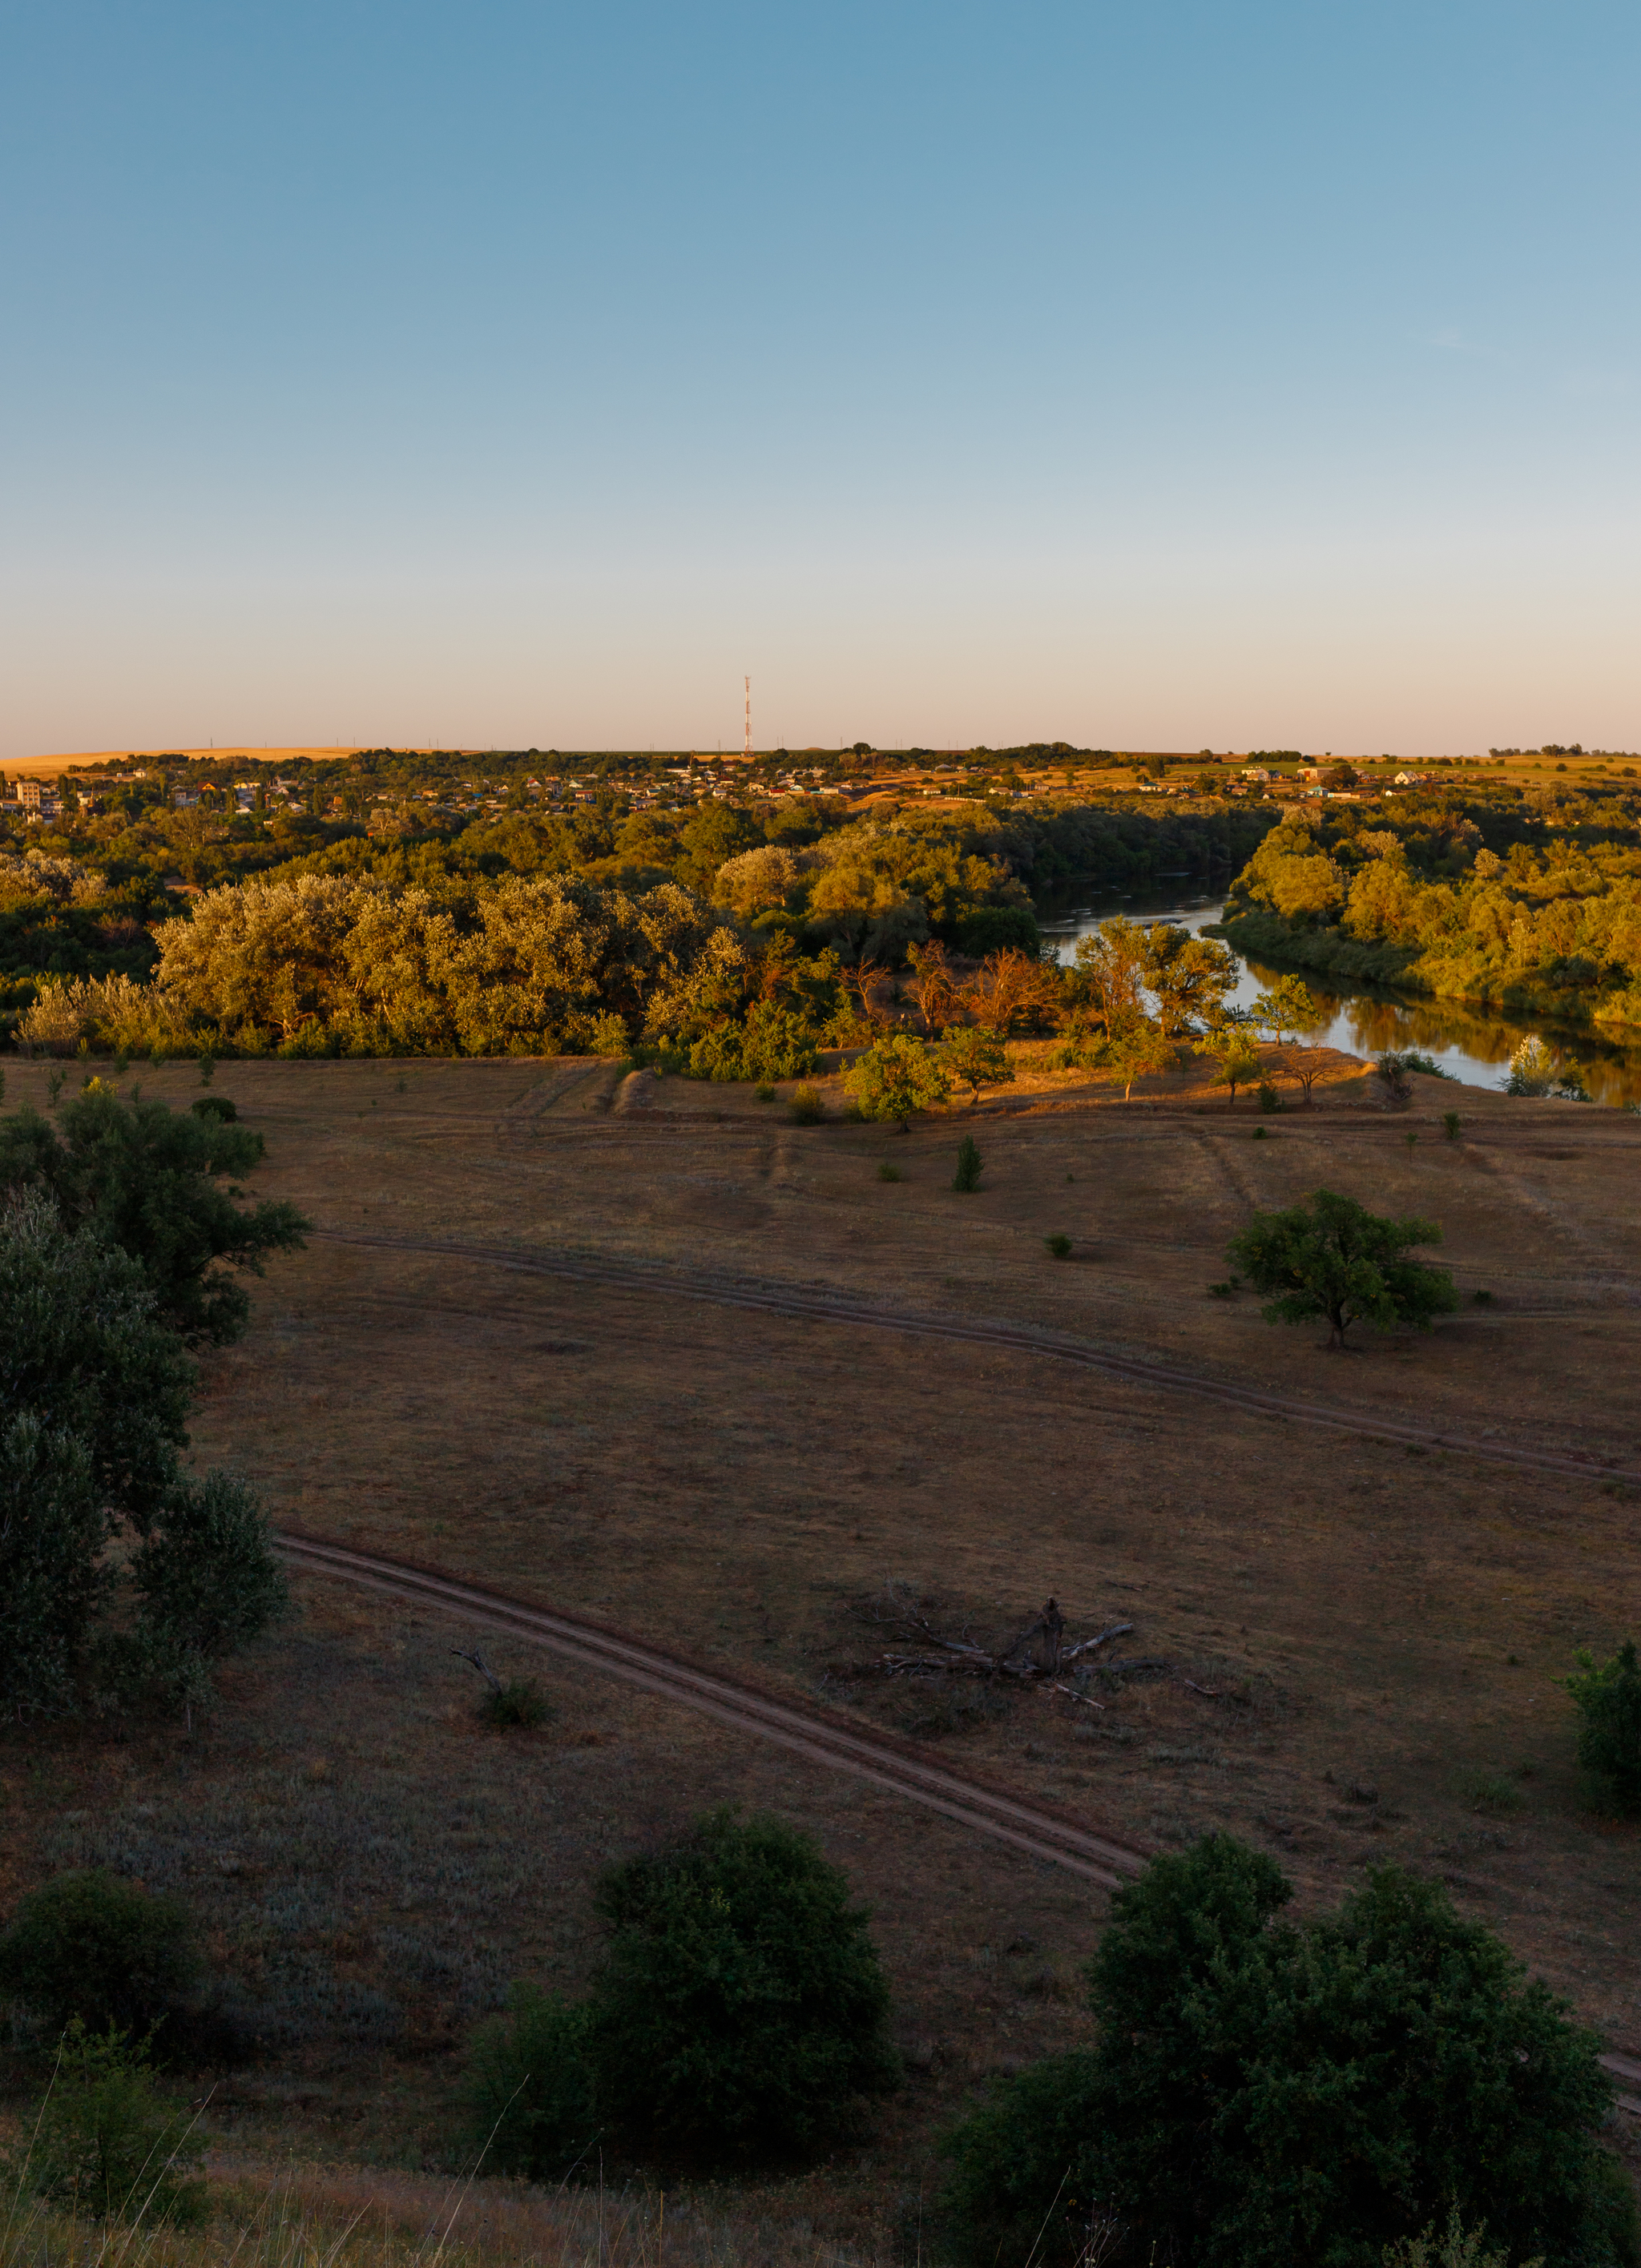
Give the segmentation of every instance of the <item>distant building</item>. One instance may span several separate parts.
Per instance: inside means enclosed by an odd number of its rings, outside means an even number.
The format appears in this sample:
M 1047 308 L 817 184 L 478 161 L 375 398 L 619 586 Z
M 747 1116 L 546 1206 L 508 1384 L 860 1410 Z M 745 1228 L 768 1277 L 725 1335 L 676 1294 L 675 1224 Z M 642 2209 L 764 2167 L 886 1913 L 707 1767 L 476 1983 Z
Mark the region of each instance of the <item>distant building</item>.
M 1242 768 L 1242 777 L 1261 783 L 1268 783 L 1271 777 L 1269 769 L 1262 766 L 1247 766 Z

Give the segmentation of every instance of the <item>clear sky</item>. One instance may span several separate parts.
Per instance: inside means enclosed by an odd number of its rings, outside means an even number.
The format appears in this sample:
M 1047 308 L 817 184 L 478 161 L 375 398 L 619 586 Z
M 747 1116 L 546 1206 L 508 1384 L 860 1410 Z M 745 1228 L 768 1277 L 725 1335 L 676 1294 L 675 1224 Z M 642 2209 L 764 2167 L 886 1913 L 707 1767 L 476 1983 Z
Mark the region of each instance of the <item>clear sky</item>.
M 1 755 L 102 747 L 353 740 L 583 747 L 740 744 L 741 674 L 752 672 L 757 740 L 960 743 L 1061 737 L 1095 746 L 1459 753 L 1496 744 L 1641 747 L 1636 135 L 1641 11 L 1565 0 L 930 4 L 520 4 L 520 0 L 14 0 L 0 17 Z

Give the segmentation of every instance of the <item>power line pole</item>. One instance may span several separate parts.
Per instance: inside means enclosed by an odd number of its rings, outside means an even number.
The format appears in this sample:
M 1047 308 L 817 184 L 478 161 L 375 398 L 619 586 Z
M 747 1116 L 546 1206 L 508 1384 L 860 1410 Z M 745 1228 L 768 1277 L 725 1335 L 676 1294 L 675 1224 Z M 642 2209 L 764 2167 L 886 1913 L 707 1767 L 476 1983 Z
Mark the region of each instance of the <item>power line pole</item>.
M 746 696 L 744 753 L 747 759 L 751 760 L 754 753 L 750 714 L 750 678 L 748 674 L 744 681 Z

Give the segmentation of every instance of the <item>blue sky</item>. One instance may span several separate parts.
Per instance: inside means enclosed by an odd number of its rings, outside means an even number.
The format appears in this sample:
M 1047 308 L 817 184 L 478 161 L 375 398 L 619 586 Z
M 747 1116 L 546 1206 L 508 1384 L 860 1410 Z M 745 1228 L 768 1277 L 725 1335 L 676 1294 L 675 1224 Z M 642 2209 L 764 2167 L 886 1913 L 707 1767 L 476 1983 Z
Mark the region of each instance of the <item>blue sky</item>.
M 355 740 L 571 747 L 738 744 L 741 674 L 751 671 L 760 742 L 1072 740 L 1121 748 L 1277 746 L 1422 755 L 1552 740 L 1639 745 L 1635 119 L 1641 20 L 1634 8 L 1563 4 L 695 7 L 55 2 L 0 16 L 2 755 L 107 747 Z

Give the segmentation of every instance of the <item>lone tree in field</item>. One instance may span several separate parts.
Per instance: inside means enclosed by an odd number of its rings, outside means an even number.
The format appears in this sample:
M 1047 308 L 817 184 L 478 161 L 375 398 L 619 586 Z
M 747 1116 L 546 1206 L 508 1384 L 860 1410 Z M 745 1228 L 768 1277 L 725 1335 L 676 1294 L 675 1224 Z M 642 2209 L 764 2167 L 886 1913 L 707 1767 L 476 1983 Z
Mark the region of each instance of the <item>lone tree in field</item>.
M 1255 1290 L 1269 1297 L 1262 1312 L 1267 1321 L 1299 1323 L 1323 1318 L 1330 1327 L 1330 1346 L 1343 1347 L 1348 1328 L 1360 1320 L 1384 1332 L 1406 1325 L 1427 1330 L 1434 1316 L 1454 1310 L 1460 1302 L 1448 1272 L 1405 1256 L 1415 1247 L 1440 1244 L 1440 1225 L 1420 1219 L 1394 1219 L 1372 1214 L 1356 1201 L 1323 1189 L 1313 1193 L 1309 1204 L 1256 1215 L 1227 1248 L 1227 1259 Z

